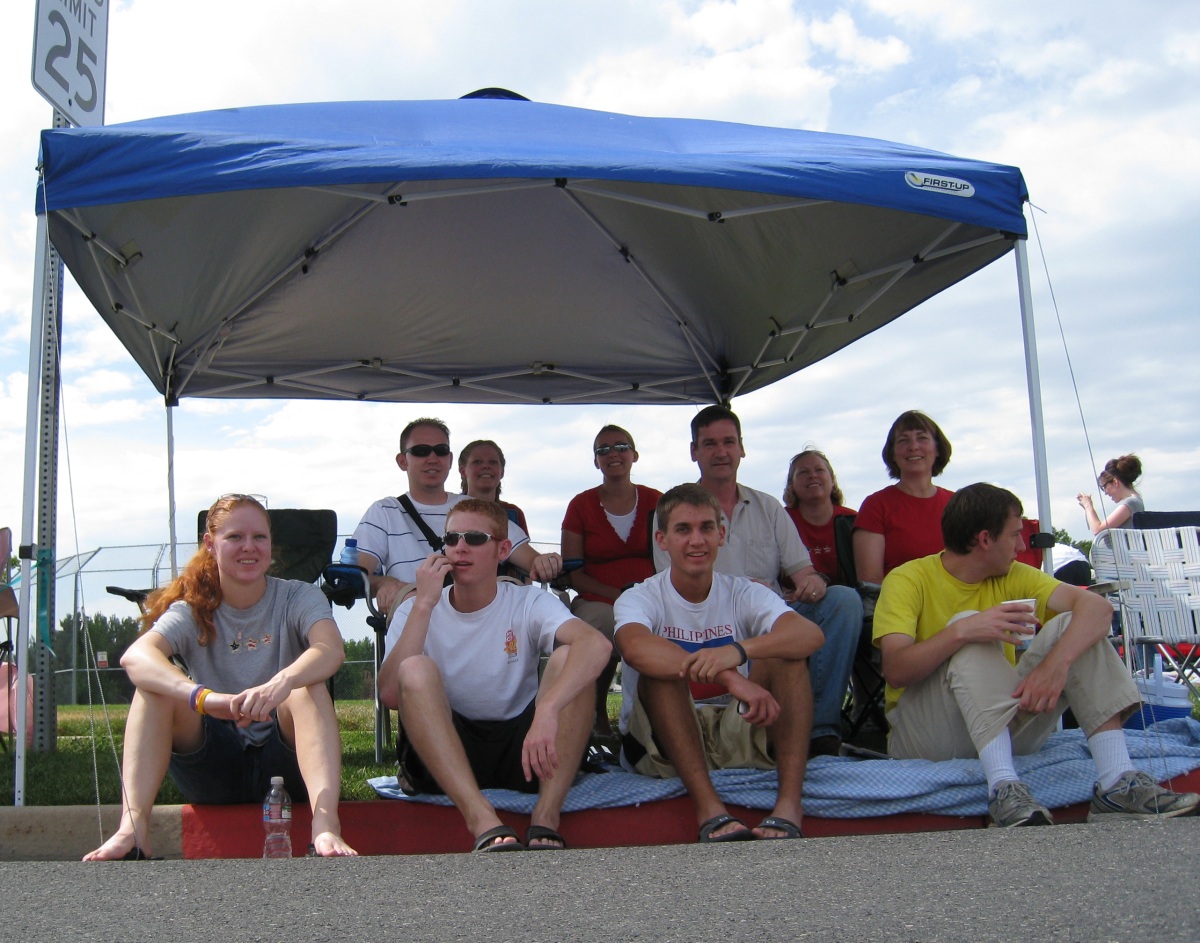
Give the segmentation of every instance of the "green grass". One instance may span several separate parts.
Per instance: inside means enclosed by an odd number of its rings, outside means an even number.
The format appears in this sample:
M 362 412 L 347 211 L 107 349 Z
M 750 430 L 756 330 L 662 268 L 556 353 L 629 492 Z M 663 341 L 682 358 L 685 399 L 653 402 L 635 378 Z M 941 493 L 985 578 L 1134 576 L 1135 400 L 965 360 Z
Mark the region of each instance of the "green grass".
M 114 735 L 109 738 L 104 713 L 97 708 L 93 713 L 87 706 L 62 706 L 58 707 L 57 750 L 47 753 L 26 752 L 25 804 L 30 806 L 120 804 L 120 783 L 114 752 L 120 757 L 128 708 L 123 705 L 111 705 L 107 708 Z M 375 764 L 373 708 L 369 701 L 339 701 L 336 707 L 342 739 L 343 755 L 341 797 L 343 801 L 372 799 L 376 795 L 366 779 L 395 774 L 392 747 L 382 764 Z M 14 800 L 15 759 L 11 749 L 0 754 L 0 805 L 11 806 Z M 168 775 L 158 795 L 157 804 L 177 804 L 184 801 Z M 620 695 L 609 695 L 609 716 L 615 718 L 619 709 Z M 93 721 L 96 733 L 93 739 Z

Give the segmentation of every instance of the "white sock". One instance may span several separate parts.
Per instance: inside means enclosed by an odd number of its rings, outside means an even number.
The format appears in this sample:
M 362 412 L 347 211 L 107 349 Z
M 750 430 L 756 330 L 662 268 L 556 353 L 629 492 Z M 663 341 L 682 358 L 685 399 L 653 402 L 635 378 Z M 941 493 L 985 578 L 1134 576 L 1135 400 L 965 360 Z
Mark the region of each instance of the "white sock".
M 1124 733 L 1121 729 L 1094 733 L 1088 740 L 1089 748 L 1097 768 L 1099 785 L 1102 790 L 1110 789 L 1124 773 L 1134 769 L 1128 750 Z
M 987 781 L 989 796 L 993 795 L 998 784 L 1008 781 L 1019 781 L 1013 762 L 1011 739 L 1009 731 L 1006 727 L 1002 732 L 980 751 L 979 756 Z

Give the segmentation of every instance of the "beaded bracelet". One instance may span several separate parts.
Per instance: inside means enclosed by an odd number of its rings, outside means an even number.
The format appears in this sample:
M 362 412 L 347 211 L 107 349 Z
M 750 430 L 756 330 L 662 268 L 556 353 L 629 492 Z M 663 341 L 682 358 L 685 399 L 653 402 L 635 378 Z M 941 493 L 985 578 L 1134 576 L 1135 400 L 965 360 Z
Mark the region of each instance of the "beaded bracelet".
M 205 714 L 204 706 L 206 698 L 213 693 L 209 688 L 204 688 L 197 698 L 196 711 L 201 714 Z
M 199 712 L 198 707 L 198 698 L 200 694 L 204 689 L 204 684 L 197 684 L 192 691 L 189 698 L 189 706 L 192 711 Z

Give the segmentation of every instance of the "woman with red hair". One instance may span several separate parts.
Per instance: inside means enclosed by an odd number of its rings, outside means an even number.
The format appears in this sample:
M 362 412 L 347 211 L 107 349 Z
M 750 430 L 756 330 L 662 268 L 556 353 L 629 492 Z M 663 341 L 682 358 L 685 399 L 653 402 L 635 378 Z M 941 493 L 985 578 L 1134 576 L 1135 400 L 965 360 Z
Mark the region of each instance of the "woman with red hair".
M 341 837 L 338 813 L 342 747 L 332 700 L 325 683 L 344 661 L 343 642 L 324 595 L 314 585 L 268 577 L 272 551 L 269 516 L 257 499 L 244 495 L 225 495 L 209 509 L 203 543 L 178 578 L 149 597 L 143 634 L 127 649 L 120 662 L 136 688 L 125 729 L 122 816 L 116 833 L 84 860 L 139 860 L 152 857 L 149 827 L 153 803 L 168 770 L 188 803 L 257 803 L 268 792 L 271 776 L 282 776 L 292 797 L 309 800 L 312 810 L 312 840 L 308 853 L 321 856 L 356 855 Z

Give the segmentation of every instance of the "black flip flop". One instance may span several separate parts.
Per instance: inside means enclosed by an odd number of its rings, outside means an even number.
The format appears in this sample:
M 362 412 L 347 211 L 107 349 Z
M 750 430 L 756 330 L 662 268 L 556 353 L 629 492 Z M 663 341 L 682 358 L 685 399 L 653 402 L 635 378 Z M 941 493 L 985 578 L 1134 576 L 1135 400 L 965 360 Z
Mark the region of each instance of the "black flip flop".
M 800 839 L 804 837 L 800 827 L 794 822 L 785 818 L 776 816 L 770 816 L 762 820 L 757 827 L 774 829 L 785 833 L 784 835 L 771 838 L 759 838 L 759 840 L 775 840 Z
M 568 847 L 564 838 L 554 829 L 538 825 L 530 825 L 527 830 L 525 839 L 526 849 L 531 851 L 548 850 L 564 850 Z M 536 845 L 532 844 L 536 840 L 557 842 L 561 845 L 557 847 L 551 845 Z
M 750 828 L 743 822 L 732 815 L 725 814 L 716 816 L 704 822 L 700 827 L 698 837 L 698 843 L 720 843 L 755 840 L 755 836 Z M 711 833 L 732 822 L 741 826 L 741 830 L 715 837 Z
M 484 853 L 518 851 L 526 850 L 524 845 L 520 843 L 517 833 L 510 827 L 506 825 L 500 825 L 486 831 L 476 838 L 473 846 L 472 853 Z M 497 839 L 509 837 L 517 840 L 513 842 L 498 842 Z

